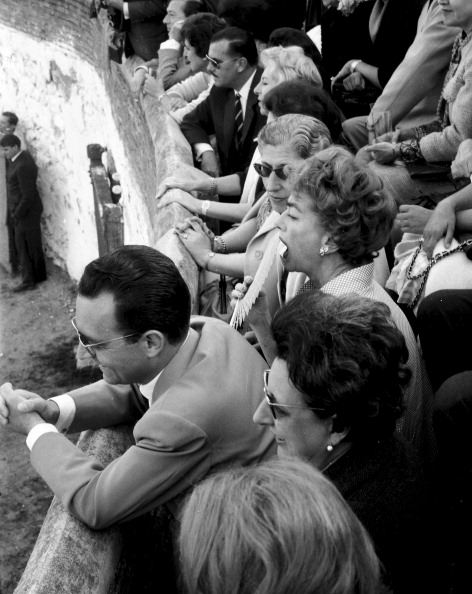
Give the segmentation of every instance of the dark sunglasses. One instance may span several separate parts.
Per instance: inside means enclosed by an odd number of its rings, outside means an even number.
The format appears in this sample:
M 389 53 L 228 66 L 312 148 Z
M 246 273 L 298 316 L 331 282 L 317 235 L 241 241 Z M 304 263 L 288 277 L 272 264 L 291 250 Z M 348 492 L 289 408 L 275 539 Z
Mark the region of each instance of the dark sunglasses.
M 288 408 L 296 408 L 312 410 L 321 412 L 325 410 L 321 408 L 308 407 L 297 405 L 291 405 L 280 403 L 275 402 L 275 397 L 269 392 L 268 387 L 268 381 L 270 372 L 269 368 L 263 372 L 264 384 L 264 392 L 266 400 L 275 421 L 277 418 L 276 411 L 277 407 Z
M 265 178 L 269 177 L 273 171 L 279 179 L 283 181 L 287 180 L 288 176 L 284 171 L 286 164 L 276 168 L 272 168 L 271 166 L 261 163 L 254 163 L 254 167 L 256 171 L 261 177 Z

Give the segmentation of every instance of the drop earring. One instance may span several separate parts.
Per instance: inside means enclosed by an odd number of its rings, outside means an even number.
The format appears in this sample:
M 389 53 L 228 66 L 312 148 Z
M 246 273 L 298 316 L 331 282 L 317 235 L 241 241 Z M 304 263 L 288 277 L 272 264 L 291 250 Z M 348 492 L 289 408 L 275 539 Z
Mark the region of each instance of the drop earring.
M 323 246 L 321 248 L 320 246 L 319 253 L 322 258 L 327 252 L 328 254 L 328 247 L 324 246 Z

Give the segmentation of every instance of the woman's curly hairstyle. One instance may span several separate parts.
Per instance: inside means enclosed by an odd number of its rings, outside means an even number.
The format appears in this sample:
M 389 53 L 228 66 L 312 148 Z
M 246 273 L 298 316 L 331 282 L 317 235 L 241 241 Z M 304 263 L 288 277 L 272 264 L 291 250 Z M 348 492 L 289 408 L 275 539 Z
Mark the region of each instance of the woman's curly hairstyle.
M 392 320 L 387 305 L 355 294 L 347 294 L 337 297 L 319 292 L 307 292 L 297 296 L 277 312 L 272 323 L 272 331 L 277 349 L 277 356 L 285 361 L 291 382 L 303 395 L 308 407 L 322 409 L 316 414 L 323 419 L 336 415 L 335 421 L 339 430 L 350 427 L 349 438 L 358 442 L 381 439 L 392 434 L 395 429 L 396 420 L 403 413 L 402 391 L 412 375 L 406 365 L 408 354 L 405 339 Z
M 271 75 L 280 75 L 282 81 L 297 79 L 307 80 L 319 88 L 323 86 L 322 79 L 318 69 L 311 58 L 307 57 L 302 48 L 297 46 L 291 46 L 285 47 L 280 46 L 267 48 L 260 53 L 260 61 L 264 68 L 267 68 Z
M 350 265 L 357 266 L 371 262 L 381 248 L 387 244 L 397 211 L 395 200 L 384 190 L 381 179 L 368 167 L 358 163 L 346 149 L 338 146 L 333 146 L 317 153 L 317 155 L 305 161 L 298 170 L 293 192 L 310 198 L 313 211 L 320 217 L 320 222 L 338 248 L 338 252 Z
M 286 114 L 264 126 L 259 133 L 258 138 L 259 147 L 261 148 L 266 145 L 274 146 L 287 145 L 302 159 L 306 159 L 321 150 L 331 145 L 331 137 L 328 129 L 324 123 L 311 116 L 299 114 Z

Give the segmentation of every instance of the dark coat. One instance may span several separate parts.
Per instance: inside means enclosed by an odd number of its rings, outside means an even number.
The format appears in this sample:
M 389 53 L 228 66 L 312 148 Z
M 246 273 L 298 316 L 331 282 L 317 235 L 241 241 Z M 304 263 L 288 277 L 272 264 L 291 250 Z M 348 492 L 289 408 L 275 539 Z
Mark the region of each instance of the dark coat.
M 41 199 L 36 186 L 38 169 L 33 159 L 28 151 L 22 150 L 15 160 L 8 163 L 6 175 L 7 185 L 7 198 L 8 216 L 14 221 L 38 220 L 43 210 Z
M 443 540 L 441 532 L 438 528 L 440 520 L 436 504 L 432 497 L 430 487 L 421 464 L 409 445 L 396 435 L 383 441 L 369 443 L 364 446 L 355 445 L 323 473 L 332 480 L 371 536 L 378 556 L 384 567 L 386 584 L 394 594 L 445 593 L 444 586 L 445 578 Z
M 380 85 L 384 87 L 399 64 L 400 64 L 416 35 L 418 20 L 425 0 L 389 0 L 385 9 L 374 43 L 370 37 L 369 28 L 369 18 L 375 3 L 371 1 L 359 4 L 351 15 L 344 16 L 334 8 L 330 8 L 322 18 L 323 65 L 330 76 L 335 76 L 349 59 L 359 59 L 378 68 L 378 77 Z
M 128 0 L 129 20 L 124 21 L 127 31 L 127 36 L 126 55 L 130 55 L 133 52 L 145 60 L 149 60 L 156 57 L 161 43 L 167 39 L 167 28 L 162 22 L 166 14 L 166 8 L 167 2 L 164 0 Z
M 236 150 L 234 142 L 235 126 L 235 98 L 233 89 L 213 87 L 207 99 L 198 105 L 193 112 L 184 117 L 181 127 L 183 133 L 190 145 L 197 143 L 209 143 L 211 134 L 216 136 L 222 176 L 243 171 L 248 168 L 256 146 L 255 139 L 260 130 L 266 122 L 266 117 L 261 115 L 254 89 L 259 82 L 263 69 L 257 68 L 252 83 L 247 103 L 242 134 L 242 146 L 239 154 Z

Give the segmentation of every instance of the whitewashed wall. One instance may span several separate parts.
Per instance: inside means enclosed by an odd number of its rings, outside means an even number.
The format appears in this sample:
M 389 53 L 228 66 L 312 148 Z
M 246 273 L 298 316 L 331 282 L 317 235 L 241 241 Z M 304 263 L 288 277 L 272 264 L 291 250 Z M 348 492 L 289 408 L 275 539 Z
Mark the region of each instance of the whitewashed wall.
M 89 164 L 86 152 L 87 144 L 96 143 L 111 148 L 123 189 L 122 205 L 124 209 L 125 243 L 150 243 L 152 232 L 144 196 L 139 196 L 139 185 L 133 177 L 133 169 L 127 161 L 119 133 L 114 123 L 103 84 L 94 68 L 77 57 L 45 41 L 38 41 L 0 24 L 0 111 L 14 111 L 19 117 L 27 145 L 39 168 L 38 186 L 44 204 L 43 233 L 46 254 L 75 279 L 79 278 L 85 265 L 98 255 L 92 187 L 88 172 Z M 5 234 L 3 219 L 0 233 Z M 0 249 L 4 249 L 6 242 L 0 242 Z

